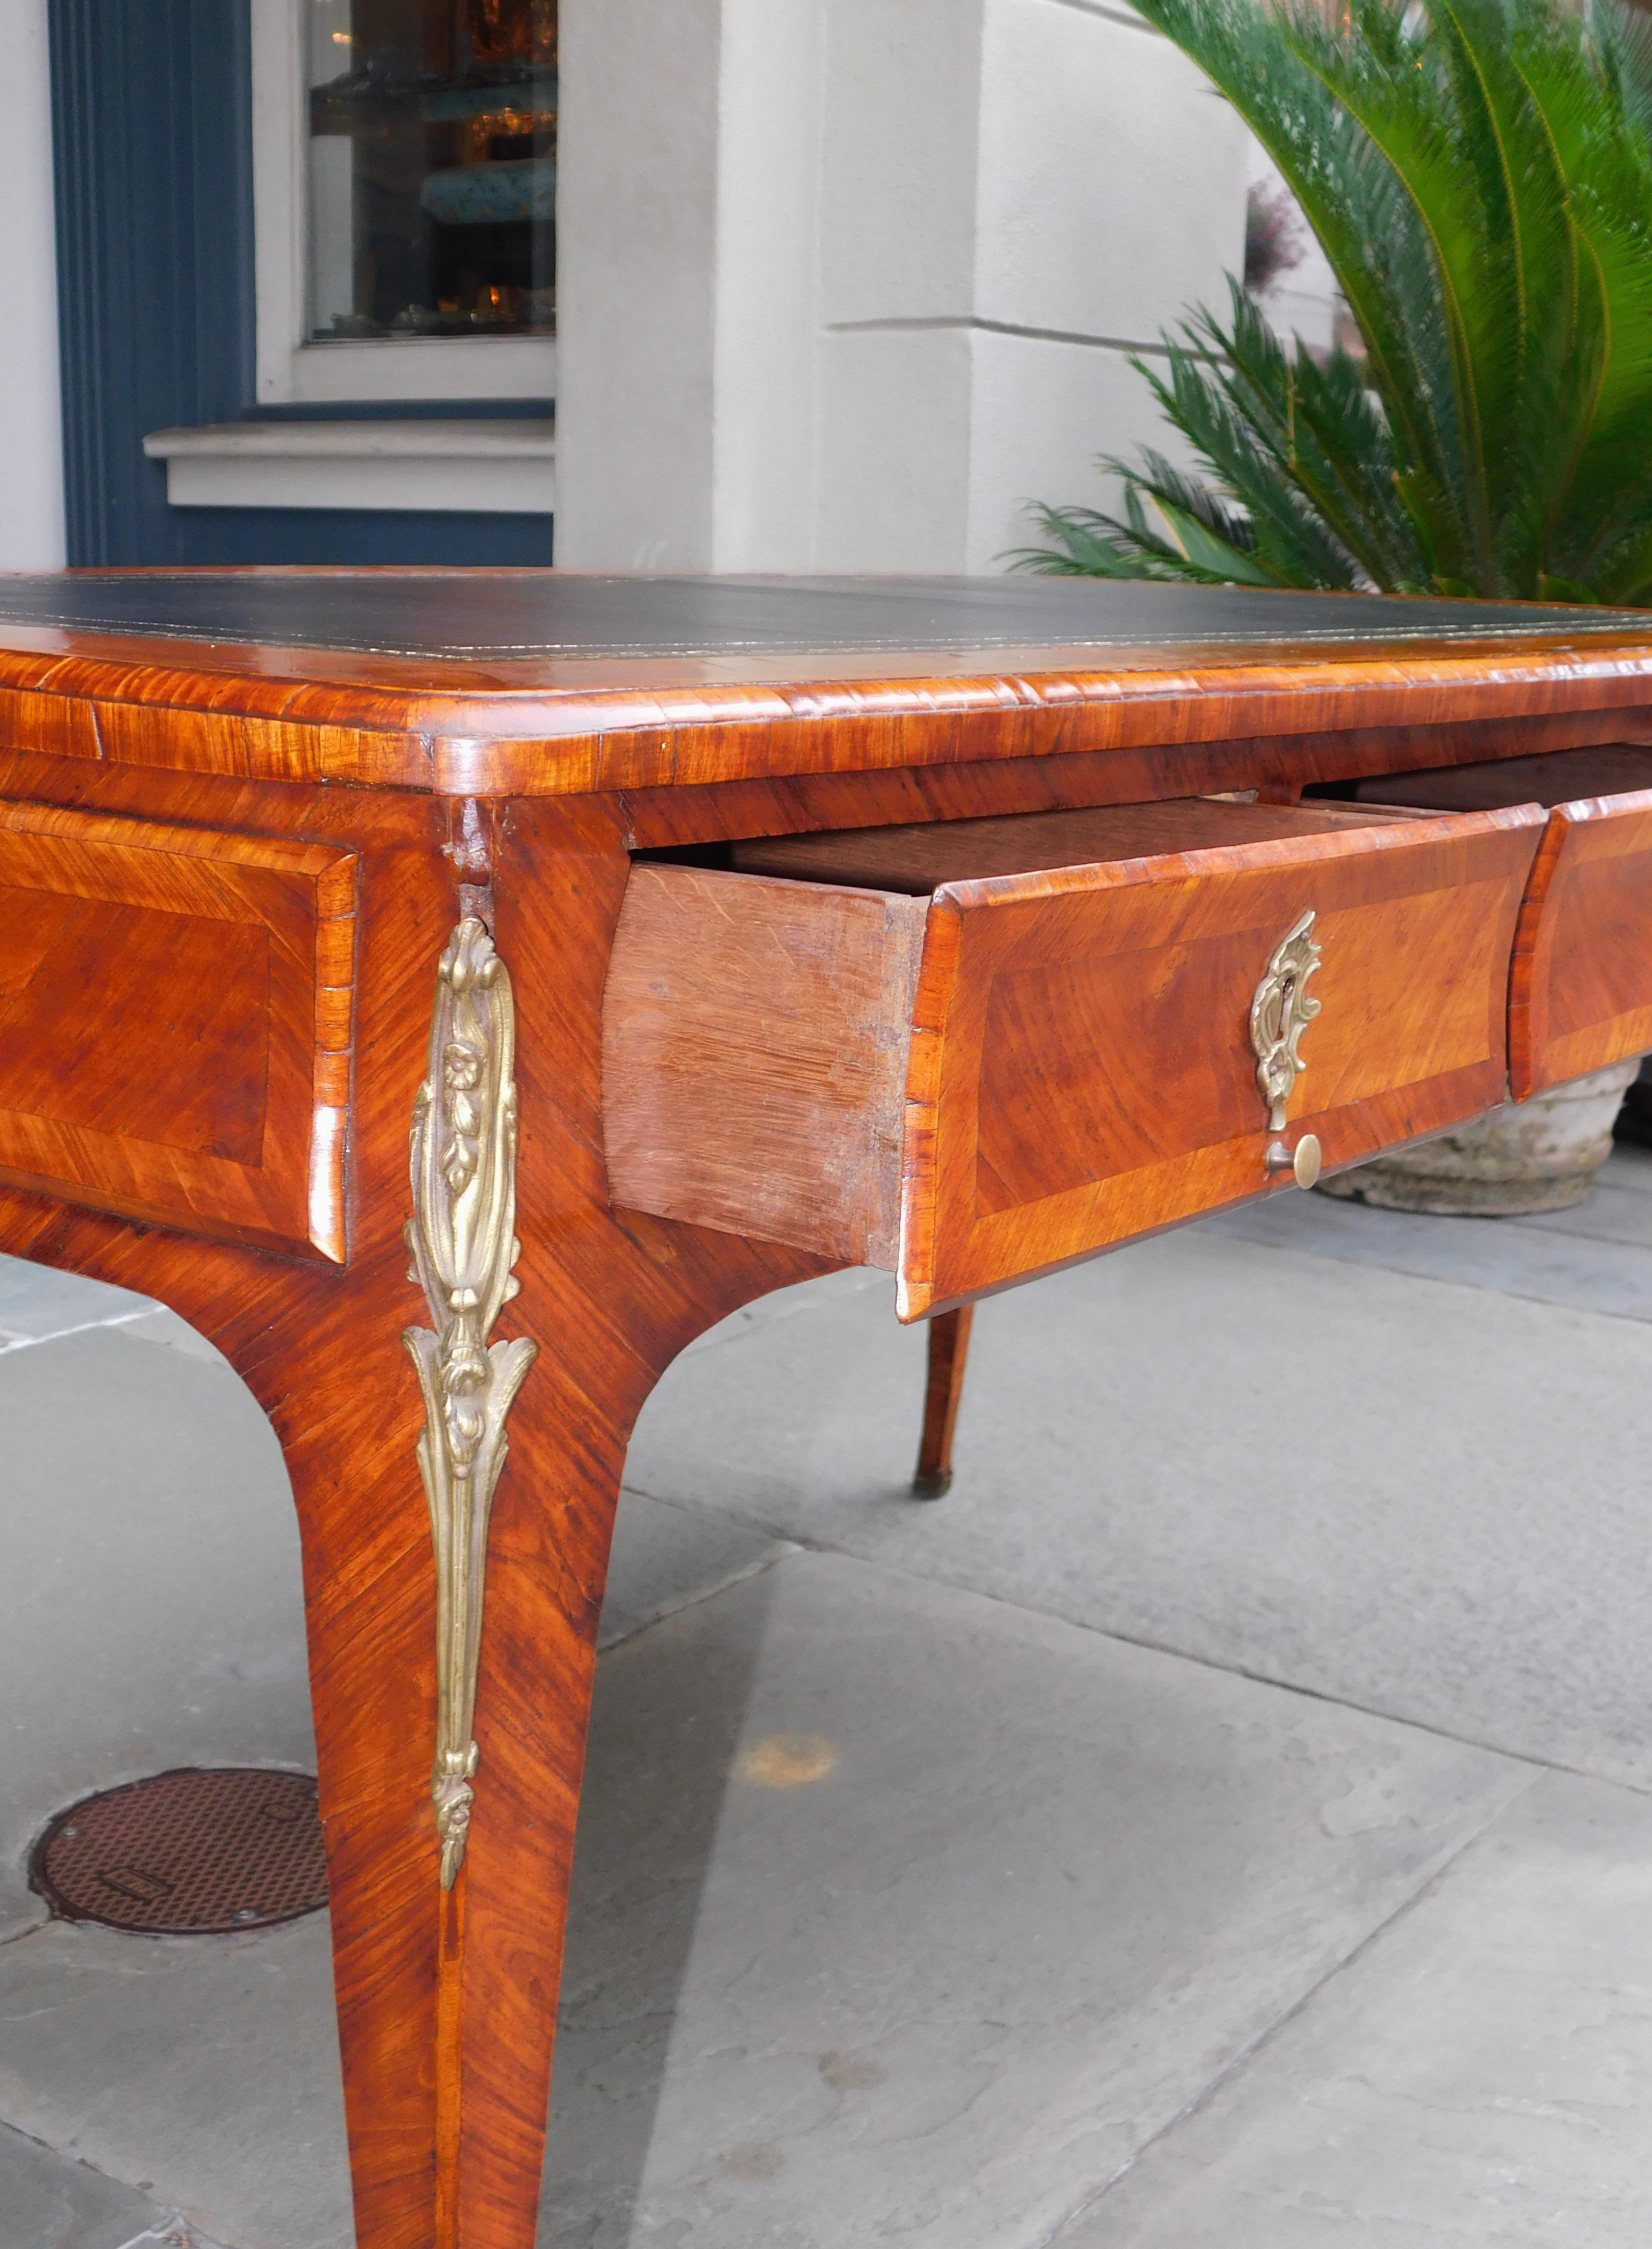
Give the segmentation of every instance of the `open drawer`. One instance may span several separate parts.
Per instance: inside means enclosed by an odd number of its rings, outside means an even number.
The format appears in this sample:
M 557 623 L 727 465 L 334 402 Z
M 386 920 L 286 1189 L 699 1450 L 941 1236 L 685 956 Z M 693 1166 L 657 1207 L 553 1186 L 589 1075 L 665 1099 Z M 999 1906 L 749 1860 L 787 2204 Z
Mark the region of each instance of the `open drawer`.
M 1381 777 L 1360 784 L 1359 794 L 1406 808 L 1482 809 L 1535 801 L 1551 808 L 1517 931 L 1510 996 L 1509 1055 L 1511 1090 L 1517 1100 L 1652 1049 L 1652 749 L 1629 745 L 1605 746 Z
M 1505 1097 L 1505 993 L 1516 917 L 1544 816 L 1535 805 L 1445 817 L 1190 801 L 773 839 L 733 847 L 732 867 L 639 861 L 631 870 L 604 1003 L 604 1107 L 610 1192 L 616 1205 L 895 1269 L 901 1317 L 912 1318 L 1311 1173 L 1309 1135 L 1333 1168 L 1478 1113 Z

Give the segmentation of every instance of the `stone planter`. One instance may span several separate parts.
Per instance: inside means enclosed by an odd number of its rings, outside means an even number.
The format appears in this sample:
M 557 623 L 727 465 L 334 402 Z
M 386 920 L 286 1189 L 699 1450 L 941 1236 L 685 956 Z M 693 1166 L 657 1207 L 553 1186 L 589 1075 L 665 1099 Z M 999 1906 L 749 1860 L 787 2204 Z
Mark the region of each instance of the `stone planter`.
M 1562 1209 L 1583 1199 L 1612 1146 L 1612 1126 L 1624 1095 L 1641 1068 L 1639 1056 L 1568 1083 L 1520 1105 L 1507 1104 L 1456 1131 L 1374 1160 L 1320 1183 L 1318 1192 L 1382 1208 L 1448 1214 L 1499 1215 Z

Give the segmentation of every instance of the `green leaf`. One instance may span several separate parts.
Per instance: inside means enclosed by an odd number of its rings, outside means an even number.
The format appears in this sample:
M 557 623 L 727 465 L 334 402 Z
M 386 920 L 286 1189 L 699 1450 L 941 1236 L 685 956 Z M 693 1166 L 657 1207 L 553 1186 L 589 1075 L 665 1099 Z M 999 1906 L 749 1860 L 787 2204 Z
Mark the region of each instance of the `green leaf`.
M 1193 569 L 1221 581 L 1260 586 L 1274 585 L 1279 581 L 1239 546 L 1210 529 L 1194 514 L 1157 492 L 1153 501 L 1168 526 L 1170 536 Z
M 1227 320 L 1196 307 L 1165 341 L 1162 364 L 1138 368 L 1196 466 L 1192 475 L 1153 451 L 1112 469 L 1124 478 L 1123 516 L 1045 508 L 1038 519 L 1048 546 L 1022 551 L 1020 567 L 1256 584 L 1313 585 L 1652 604 L 1652 23 L 1607 0 L 1346 0 L 1334 23 L 1316 0 L 1138 0 L 1141 13 L 1198 62 L 1256 134 L 1282 171 L 1327 257 L 1360 332 L 1364 361 L 1287 347 L 1236 282 Z

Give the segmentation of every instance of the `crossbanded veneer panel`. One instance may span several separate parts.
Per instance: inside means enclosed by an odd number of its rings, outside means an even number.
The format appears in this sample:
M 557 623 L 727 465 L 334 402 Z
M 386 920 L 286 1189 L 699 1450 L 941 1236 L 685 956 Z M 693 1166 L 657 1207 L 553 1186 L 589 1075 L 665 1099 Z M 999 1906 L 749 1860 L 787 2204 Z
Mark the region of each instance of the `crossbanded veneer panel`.
M 335 848 L 12 801 L 0 803 L 0 1180 L 122 1214 L 342 1261 L 346 1254 L 344 1166 L 348 1104 L 355 890 L 355 857 Z

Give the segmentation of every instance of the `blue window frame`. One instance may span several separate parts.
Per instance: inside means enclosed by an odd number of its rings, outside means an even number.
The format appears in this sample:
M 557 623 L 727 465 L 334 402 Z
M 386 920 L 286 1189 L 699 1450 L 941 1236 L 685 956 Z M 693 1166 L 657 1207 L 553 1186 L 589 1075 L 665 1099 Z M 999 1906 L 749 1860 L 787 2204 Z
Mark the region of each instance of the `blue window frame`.
M 154 430 L 257 415 L 249 0 L 50 0 L 60 339 L 69 561 L 77 565 L 340 561 L 527 564 L 551 561 L 551 517 L 480 512 L 176 507 L 167 502 L 165 464 L 144 457 L 142 437 Z M 419 413 L 501 410 L 453 402 Z

